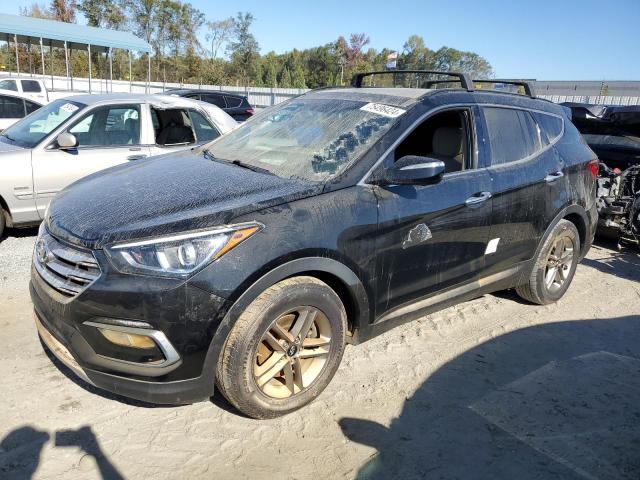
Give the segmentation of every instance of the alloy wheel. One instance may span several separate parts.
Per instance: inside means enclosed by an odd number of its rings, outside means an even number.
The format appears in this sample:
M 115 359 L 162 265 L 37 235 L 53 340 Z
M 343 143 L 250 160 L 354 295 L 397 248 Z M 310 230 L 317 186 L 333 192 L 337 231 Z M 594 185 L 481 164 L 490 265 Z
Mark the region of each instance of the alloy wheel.
M 261 392 L 272 398 L 287 398 L 297 394 L 310 386 L 318 378 L 329 356 L 332 338 L 331 326 L 329 320 L 319 309 L 309 306 L 301 306 L 278 317 L 269 327 L 263 335 L 255 350 L 254 379 Z
M 554 293 L 561 289 L 569 277 L 573 261 L 574 253 L 573 242 L 571 237 L 566 233 L 558 236 L 554 242 L 550 251 L 545 269 L 545 286 L 549 292 Z

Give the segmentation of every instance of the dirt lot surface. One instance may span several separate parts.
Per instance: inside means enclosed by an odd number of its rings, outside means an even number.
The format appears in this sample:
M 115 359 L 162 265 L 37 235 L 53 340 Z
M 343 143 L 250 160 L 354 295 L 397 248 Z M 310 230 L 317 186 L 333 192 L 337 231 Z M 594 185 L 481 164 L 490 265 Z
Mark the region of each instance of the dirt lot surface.
M 178 478 L 253 479 L 370 478 L 589 479 L 640 478 L 640 259 L 636 253 L 620 253 L 606 246 L 595 246 L 578 269 L 573 285 L 561 303 L 544 307 L 527 305 L 508 292 L 485 296 L 443 311 L 394 330 L 359 347 L 349 347 L 337 376 L 318 400 L 306 408 L 276 421 L 255 421 L 238 416 L 219 396 L 210 402 L 180 407 L 154 407 L 116 398 L 84 385 L 62 366 L 51 362 L 38 341 L 27 291 L 31 250 L 36 232 L 28 231 L 15 238 L 13 231 L 0 245 L 0 322 L 2 345 L 0 352 L 0 478 L 92 479 L 97 478 L 174 479 Z

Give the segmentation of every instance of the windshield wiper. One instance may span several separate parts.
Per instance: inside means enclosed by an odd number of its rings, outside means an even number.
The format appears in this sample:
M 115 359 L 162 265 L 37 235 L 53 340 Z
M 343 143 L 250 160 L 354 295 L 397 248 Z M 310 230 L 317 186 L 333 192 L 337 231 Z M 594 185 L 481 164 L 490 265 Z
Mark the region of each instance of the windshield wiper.
M 14 142 L 15 142 L 15 139 L 14 139 L 5 133 L 2 133 L 2 136 L 8 139 L 9 141 Z
M 233 160 L 228 163 L 231 163 L 239 167 L 251 170 L 255 172 L 268 174 L 271 175 L 276 175 L 267 169 L 259 167 L 242 162 L 239 160 Z
M 271 175 L 275 175 L 274 173 L 267 169 L 245 163 L 239 160 L 232 160 L 222 159 L 215 156 L 209 149 L 205 149 L 203 152 L 206 158 L 210 160 L 219 162 L 221 163 L 230 164 L 253 171 L 258 173 L 262 173 Z

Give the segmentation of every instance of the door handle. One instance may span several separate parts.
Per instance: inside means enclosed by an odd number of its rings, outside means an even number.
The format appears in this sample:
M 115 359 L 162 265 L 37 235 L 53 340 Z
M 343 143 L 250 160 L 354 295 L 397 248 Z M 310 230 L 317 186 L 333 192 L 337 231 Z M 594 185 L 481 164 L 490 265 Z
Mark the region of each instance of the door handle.
M 143 159 L 147 157 L 147 155 L 143 154 L 140 154 L 136 155 L 131 155 L 127 157 L 128 162 L 129 161 L 133 161 Z
M 486 192 L 479 192 L 475 194 L 470 197 L 465 201 L 465 205 L 469 206 L 473 206 L 481 204 L 488 200 L 492 197 L 492 192 L 488 192 L 484 191 Z
M 545 178 L 545 182 L 549 183 L 553 182 L 563 177 L 564 173 L 561 171 L 556 171 L 558 172 L 549 173 Z

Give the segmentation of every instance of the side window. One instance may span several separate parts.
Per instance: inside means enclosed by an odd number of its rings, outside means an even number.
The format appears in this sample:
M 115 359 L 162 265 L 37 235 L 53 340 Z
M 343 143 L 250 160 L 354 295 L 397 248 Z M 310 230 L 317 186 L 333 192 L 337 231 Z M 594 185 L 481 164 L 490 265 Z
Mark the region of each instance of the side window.
M 195 132 L 197 142 L 205 142 L 210 141 L 220 136 L 220 134 L 214 126 L 200 113 L 196 111 L 191 110 L 189 113 L 191 120 L 192 125 Z
M 22 118 L 25 116 L 24 103 L 22 99 L 10 97 L 11 96 L 0 95 L 0 118 Z
M 201 98 L 200 94 L 189 94 L 185 96 L 187 98 L 197 100 L 201 100 Z
M 140 110 L 138 105 L 113 106 L 101 107 L 93 110 L 68 130 L 77 138 L 79 146 L 105 146 L 136 145 L 140 144 Z
M 39 109 L 40 107 L 41 106 L 37 104 L 28 100 L 25 100 L 26 111 L 27 115 Z
M 32 80 L 21 80 L 22 88 L 23 92 L 41 92 L 41 88 L 39 82 Z
M 491 149 L 491 165 L 498 165 L 516 161 L 526 158 L 541 149 L 540 133 L 537 126 L 528 111 L 506 108 L 489 107 L 483 109 L 488 131 L 489 141 Z
M 472 168 L 473 162 L 470 154 L 472 142 L 472 117 L 469 109 L 460 109 L 456 110 L 449 110 L 435 114 L 427 119 L 412 131 L 396 148 L 394 154 L 394 162 L 407 155 L 425 156 L 443 161 L 445 165 L 445 173 L 451 173 Z
M 563 120 L 559 117 L 536 112 L 532 113 L 536 121 L 540 127 L 542 137 L 547 143 L 551 143 L 555 142 L 562 132 L 563 126 Z
M 241 106 L 242 102 L 242 98 L 227 96 L 223 97 L 225 98 L 226 104 L 228 108 L 236 108 Z
M 155 118 L 154 121 L 154 127 L 156 134 L 156 144 L 163 146 L 174 146 L 191 144 L 195 142 L 195 137 L 191 119 L 188 112 L 183 109 L 152 109 L 152 119 L 155 115 L 159 127 L 155 128 Z
M 3 80 L 1 81 L 0 82 L 0 89 L 15 91 L 18 91 L 17 85 L 15 80 Z
M 205 94 L 203 95 L 202 96 L 202 100 L 208 103 L 212 104 L 221 108 L 226 108 L 226 104 L 223 96 L 222 95 L 210 94 Z

